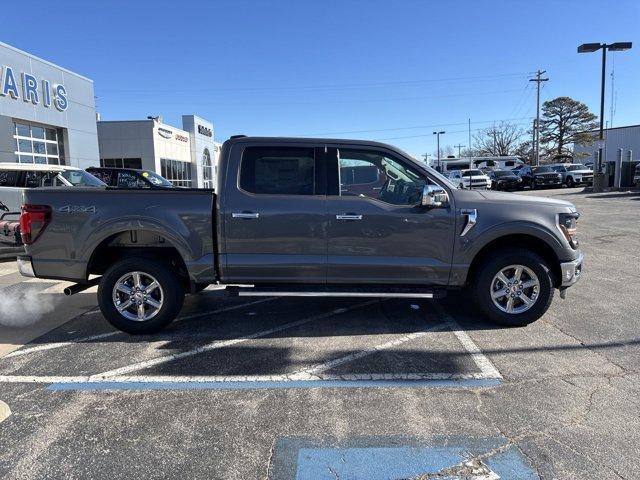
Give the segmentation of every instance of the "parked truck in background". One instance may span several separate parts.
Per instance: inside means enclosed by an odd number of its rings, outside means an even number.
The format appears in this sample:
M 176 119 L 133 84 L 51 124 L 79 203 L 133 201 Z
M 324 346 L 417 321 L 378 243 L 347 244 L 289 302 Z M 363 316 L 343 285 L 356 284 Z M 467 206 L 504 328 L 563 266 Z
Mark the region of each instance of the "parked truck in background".
M 489 320 L 508 325 L 525 325 L 539 318 L 548 309 L 557 288 L 563 293 L 581 277 L 583 258 L 576 237 L 577 210 L 569 202 L 497 192 L 460 189 L 443 176 L 394 147 L 375 142 L 323 139 L 237 137 L 223 143 L 216 190 L 177 189 L 137 190 L 112 188 L 36 189 L 25 191 L 20 226 L 27 253 L 18 260 L 22 275 L 76 282 L 70 293 L 98 283 L 98 301 L 104 317 L 119 329 L 132 333 L 152 333 L 164 327 L 178 315 L 186 293 L 195 293 L 208 284 L 228 285 L 227 292 L 243 296 L 271 296 L 436 297 L 451 289 L 469 288 L 482 315 Z

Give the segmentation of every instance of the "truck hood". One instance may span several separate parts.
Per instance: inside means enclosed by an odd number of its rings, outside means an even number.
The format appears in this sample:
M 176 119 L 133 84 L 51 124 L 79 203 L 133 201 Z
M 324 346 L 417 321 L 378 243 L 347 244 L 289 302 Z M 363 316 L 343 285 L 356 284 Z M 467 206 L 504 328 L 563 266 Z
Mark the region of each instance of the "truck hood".
M 544 197 L 529 195 L 522 195 L 504 192 L 486 191 L 476 191 L 480 196 L 486 200 L 493 202 L 507 204 L 517 204 L 522 205 L 526 204 L 554 206 L 575 209 L 575 206 L 571 203 L 567 201 Z

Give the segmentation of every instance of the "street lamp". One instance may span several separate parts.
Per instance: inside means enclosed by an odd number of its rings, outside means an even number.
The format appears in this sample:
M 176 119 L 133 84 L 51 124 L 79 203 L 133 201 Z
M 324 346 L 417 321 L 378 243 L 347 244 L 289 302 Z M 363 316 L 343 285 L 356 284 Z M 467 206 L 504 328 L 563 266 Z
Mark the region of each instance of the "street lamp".
M 445 133 L 445 131 L 434 131 L 433 134 L 438 136 L 437 137 L 437 169 L 440 173 L 441 170 L 440 161 L 440 148 L 439 139 L 440 135 Z
M 601 191 L 603 184 L 602 164 L 603 160 L 604 122 L 605 83 L 606 59 L 606 54 L 607 50 L 614 51 L 622 51 L 632 49 L 632 42 L 616 42 L 611 44 L 599 43 L 586 43 L 578 46 L 577 53 L 592 53 L 602 49 L 601 91 L 600 108 L 599 139 L 599 150 L 597 166 L 597 170 L 594 175 L 594 191 Z M 596 187 L 596 177 L 599 177 L 599 183 Z

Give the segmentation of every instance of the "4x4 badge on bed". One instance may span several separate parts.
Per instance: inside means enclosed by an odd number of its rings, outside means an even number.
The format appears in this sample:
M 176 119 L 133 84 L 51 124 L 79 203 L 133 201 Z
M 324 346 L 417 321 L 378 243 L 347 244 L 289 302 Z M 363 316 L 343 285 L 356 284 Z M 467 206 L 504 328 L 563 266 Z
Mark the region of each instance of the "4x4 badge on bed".
M 93 213 L 97 212 L 95 206 L 70 205 L 66 205 L 59 208 L 58 211 L 62 213 Z

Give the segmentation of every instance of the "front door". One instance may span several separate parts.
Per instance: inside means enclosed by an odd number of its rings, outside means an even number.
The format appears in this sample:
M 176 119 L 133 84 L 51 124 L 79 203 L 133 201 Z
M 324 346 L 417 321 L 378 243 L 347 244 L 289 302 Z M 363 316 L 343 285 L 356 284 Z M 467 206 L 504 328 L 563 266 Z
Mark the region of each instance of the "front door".
M 325 150 L 302 144 L 289 146 L 257 147 L 236 145 L 232 156 L 231 167 L 239 166 L 239 176 L 234 169 L 227 174 L 222 211 L 225 231 L 222 260 L 225 266 L 224 279 L 227 283 L 290 283 L 324 283 L 326 279 L 326 187 Z
M 338 175 L 328 175 L 329 183 L 334 176 L 335 187 L 328 183 L 327 209 L 328 213 L 328 256 L 327 277 L 328 283 L 356 283 L 422 285 L 444 285 L 448 283 L 451 266 L 455 226 L 455 209 L 451 203 L 443 208 L 427 208 L 420 206 L 423 187 L 428 183 L 437 183 L 421 169 L 390 151 L 362 147 L 350 148 L 339 148 L 334 163 Z M 330 162 L 327 169 L 333 168 Z

